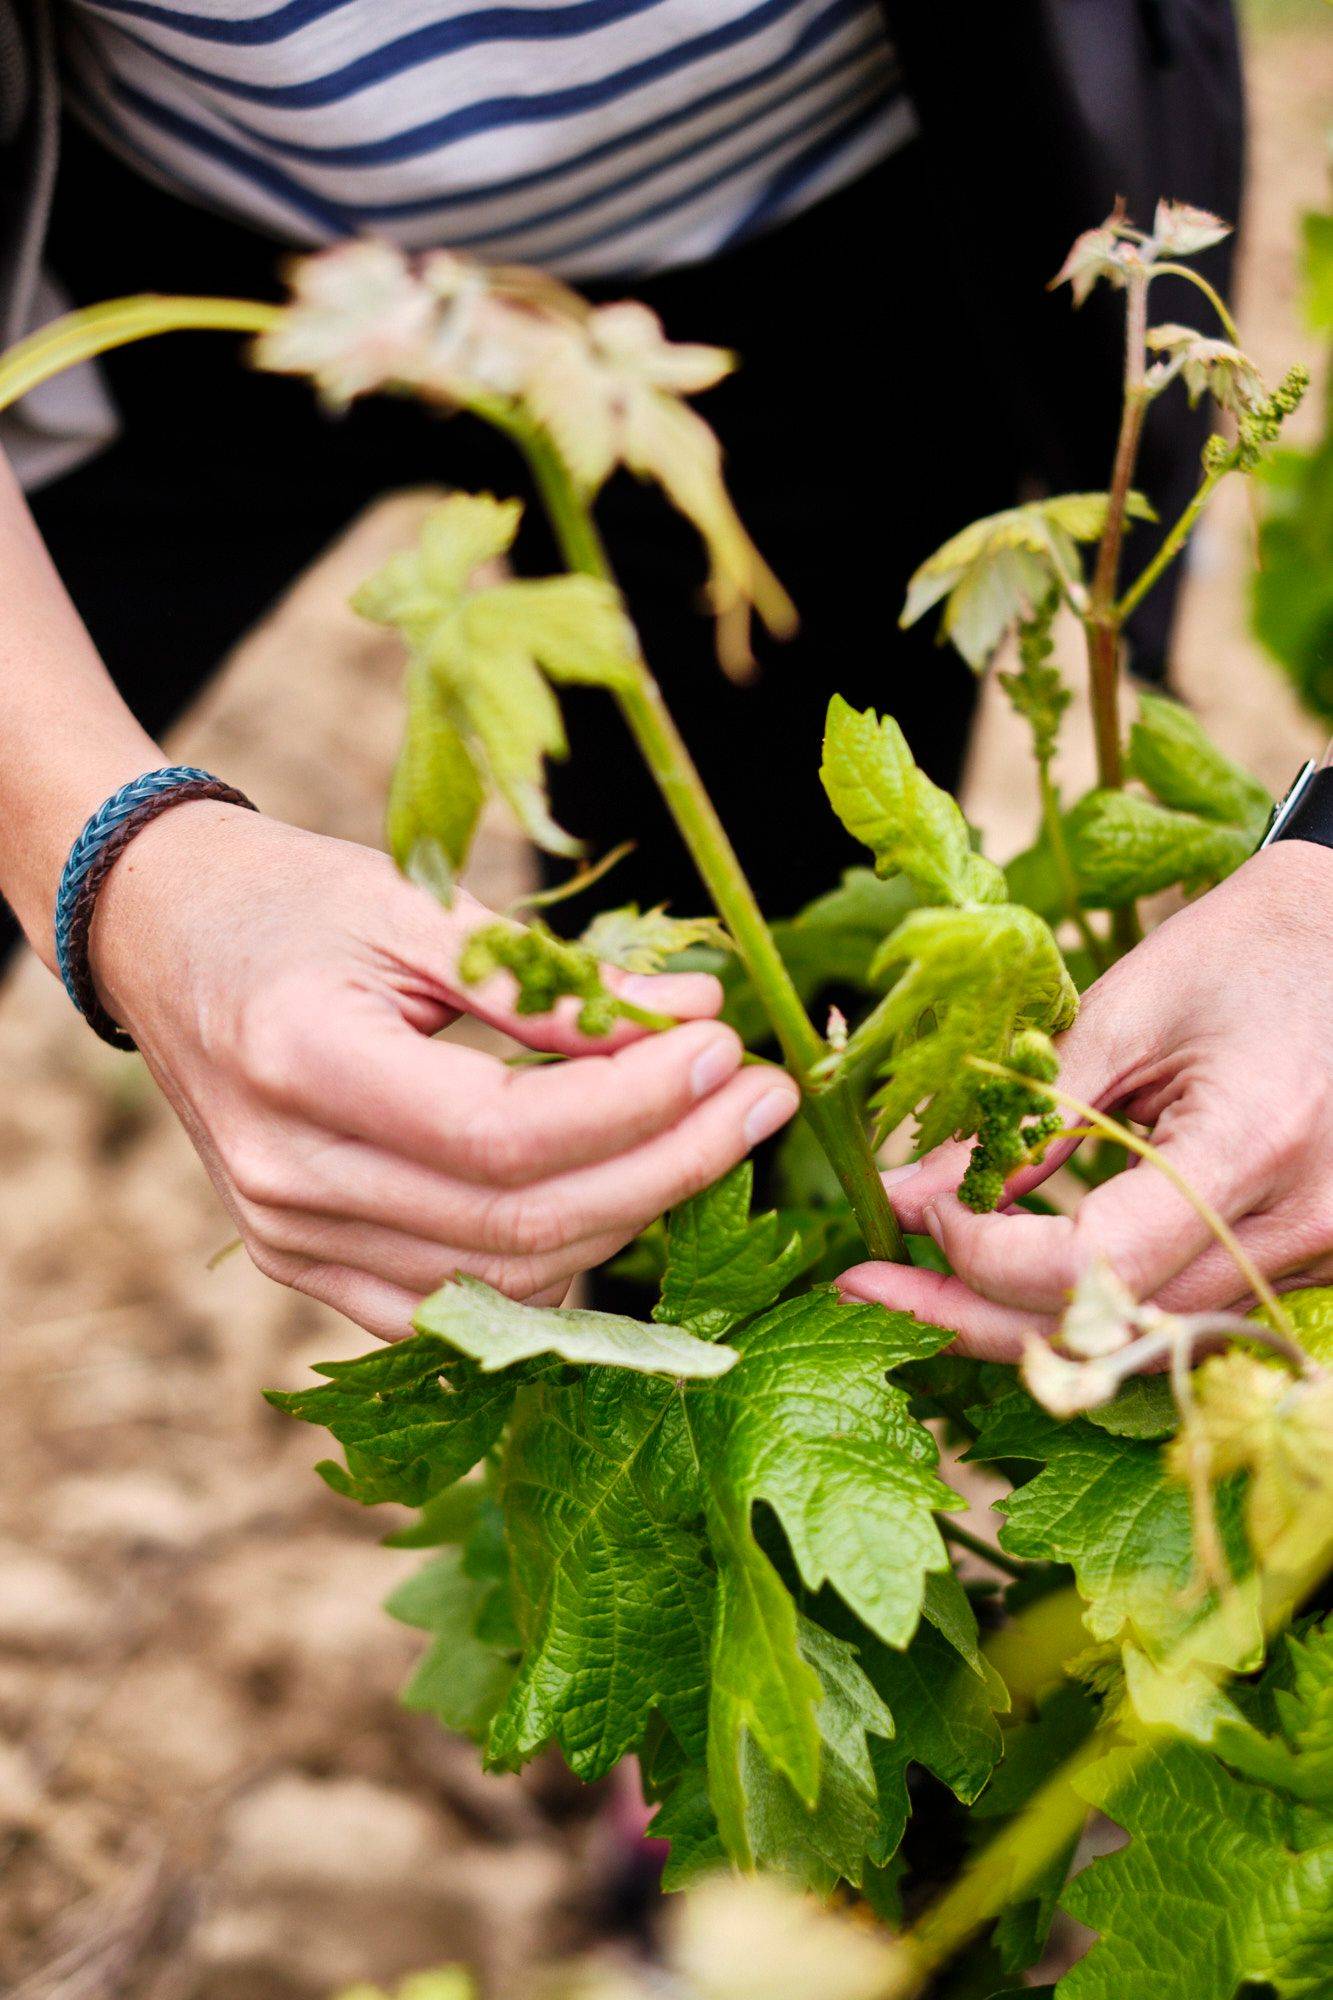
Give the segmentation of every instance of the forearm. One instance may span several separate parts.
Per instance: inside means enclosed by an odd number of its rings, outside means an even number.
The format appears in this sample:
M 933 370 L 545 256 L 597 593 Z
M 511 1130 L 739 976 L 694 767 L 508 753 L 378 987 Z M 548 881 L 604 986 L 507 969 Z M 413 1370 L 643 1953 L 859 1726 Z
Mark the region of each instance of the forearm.
M 121 700 L 62 584 L 9 467 L 0 452 L 0 891 L 11 905 L 32 944 L 49 966 L 53 964 L 52 912 L 62 865 L 85 819 L 122 783 L 166 760 Z

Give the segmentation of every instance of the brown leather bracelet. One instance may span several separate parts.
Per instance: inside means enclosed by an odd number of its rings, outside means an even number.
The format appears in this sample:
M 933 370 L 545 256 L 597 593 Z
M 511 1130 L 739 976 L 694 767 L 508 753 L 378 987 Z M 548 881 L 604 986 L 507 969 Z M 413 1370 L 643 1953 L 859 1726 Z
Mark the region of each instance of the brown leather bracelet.
M 180 782 L 171 789 L 145 799 L 107 838 L 79 884 L 68 928 L 70 981 L 77 1006 L 98 1037 L 120 1050 L 133 1050 L 137 1046 L 131 1036 L 113 1020 L 97 994 L 89 959 L 89 937 L 97 896 L 110 871 L 133 838 L 162 813 L 182 804 L 200 800 L 212 800 L 257 810 L 250 798 L 221 780 L 201 777 Z

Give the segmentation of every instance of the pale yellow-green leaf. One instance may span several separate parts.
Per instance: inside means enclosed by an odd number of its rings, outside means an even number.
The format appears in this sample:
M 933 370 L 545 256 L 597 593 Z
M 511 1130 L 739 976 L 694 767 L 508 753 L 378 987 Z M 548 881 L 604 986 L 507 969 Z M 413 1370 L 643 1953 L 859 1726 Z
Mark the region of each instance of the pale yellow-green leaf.
M 404 743 L 391 781 L 386 820 L 387 843 L 399 868 L 411 874 L 418 851 L 437 847 L 452 876 L 464 865 L 484 798 L 483 787 L 467 747 L 452 720 L 436 677 L 420 660 L 410 666 L 407 681 L 407 719 Z
M 550 852 L 575 855 L 581 847 L 551 819 L 546 794 L 545 759 L 565 756 L 566 740 L 560 710 L 549 681 L 612 685 L 629 670 L 635 640 L 617 593 L 611 583 L 577 574 L 541 580 L 486 581 L 485 569 L 511 546 L 522 513 L 518 503 L 454 494 L 426 517 L 415 548 L 398 553 L 358 591 L 354 603 L 363 615 L 399 629 L 419 666 L 433 676 L 433 708 L 448 724 L 475 771 L 501 792 L 527 835 Z M 435 829 L 426 830 L 451 857 L 457 846 Z
M 1082 588 L 1077 543 L 1097 540 L 1106 521 L 1107 497 L 1103 493 L 1061 495 L 1007 509 L 969 524 L 928 558 L 911 577 L 899 625 L 908 627 L 944 598 L 942 630 L 976 672 L 984 669 L 1009 630 L 1020 620 L 1030 619 L 1055 587 L 1067 592 Z M 1141 494 L 1130 493 L 1126 510 L 1131 519 L 1152 518 L 1152 509 Z
M 730 952 L 731 943 L 716 917 L 675 918 L 662 905 L 642 912 L 633 904 L 599 914 L 583 932 L 580 942 L 601 961 L 638 973 L 659 973 L 674 955 L 696 944 Z

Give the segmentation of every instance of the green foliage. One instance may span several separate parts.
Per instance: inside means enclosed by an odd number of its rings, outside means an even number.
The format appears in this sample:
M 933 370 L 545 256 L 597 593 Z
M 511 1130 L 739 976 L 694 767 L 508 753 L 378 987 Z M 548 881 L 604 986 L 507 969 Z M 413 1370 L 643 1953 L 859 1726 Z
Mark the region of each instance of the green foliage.
M 1329 1784 L 1329 1717 L 1333 1710 L 1333 1632 L 1326 1623 L 1280 1655 L 1262 1683 L 1254 1706 L 1271 1711 L 1272 1735 L 1240 1734 L 1210 1754 L 1192 1743 L 1168 1741 L 1113 1751 L 1081 1776 L 1080 1790 L 1131 1836 L 1127 1848 L 1094 1864 L 1065 1891 L 1064 1908 L 1100 1933 L 1102 1941 L 1059 1983 L 1060 2000 L 1119 2000 L 1150 1991 L 1156 2000 L 1230 2000 L 1250 1983 L 1289 1999 L 1327 1995 L 1333 1954 L 1333 1788 Z M 1267 1754 L 1254 1758 L 1250 1745 L 1265 1746 Z
M 1064 495 L 1011 508 L 970 524 L 923 563 L 910 580 L 900 625 L 909 626 L 944 599 L 940 638 L 950 640 L 975 672 L 985 670 L 1006 634 L 1021 620 L 1030 619 L 1054 590 L 1064 595 L 1081 586 L 1082 568 L 1077 544 L 1098 541 L 1106 521 L 1107 495 L 1094 493 Z M 1141 494 L 1130 494 L 1126 508 L 1131 519 L 1154 519 L 1152 508 Z
M 547 807 L 543 760 L 567 753 L 563 722 L 549 682 L 614 686 L 623 679 L 636 642 L 613 586 L 585 575 L 482 583 L 475 574 L 507 554 L 518 531 L 522 507 L 487 496 L 452 495 L 426 518 L 416 548 L 399 552 L 355 594 L 354 607 L 369 619 L 397 628 L 407 642 L 415 671 L 410 679 L 408 736 L 391 806 L 391 842 L 396 853 L 423 837 L 435 840 L 454 865 L 461 865 L 483 790 L 494 785 L 530 838 L 553 853 L 576 854 L 580 845 L 553 823 Z M 449 789 L 426 807 L 422 790 L 434 772 Z
M 671 1215 L 659 1297 L 653 1316 L 689 1329 L 705 1340 L 715 1339 L 742 1320 L 772 1305 L 812 1261 L 810 1244 L 785 1227 L 776 1213 L 751 1218 L 753 1167 L 746 1160 L 708 1190 L 679 1208 Z
M 1264 787 L 1212 745 L 1194 717 L 1180 705 L 1146 691 L 1139 692 L 1139 714 L 1128 736 L 1127 770 L 1155 795 L 1151 799 L 1129 791 L 1093 790 L 1063 815 L 1064 840 L 1083 905 L 1093 908 L 1117 908 L 1180 884 L 1192 893 L 1217 882 L 1249 858 L 1263 833 L 1272 802 Z M 1044 838 L 1005 867 L 1010 896 L 1052 920 L 1062 911 L 1063 890 L 1049 845 Z
M 598 961 L 587 948 L 561 940 L 537 923 L 526 927 L 497 922 L 480 928 L 469 935 L 458 962 L 459 976 L 465 985 L 481 985 L 501 971 L 509 973 L 516 983 L 515 1012 L 526 1017 L 551 1013 L 562 998 L 578 1000 L 577 1024 L 581 1033 L 591 1038 L 605 1037 L 621 1018 L 656 1028 L 670 1023 L 611 992 L 605 984 Z
M 271 1400 L 306 1421 L 327 1423 L 347 1449 L 347 1470 L 329 1476 L 354 1498 L 426 1505 L 421 1528 L 398 1541 L 457 1544 L 396 1594 L 391 1609 L 433 1635 L 407 1698 L 479 1736 L 491 1766 L 515 1766 L 554 1740 L 580 1775 L 599 1776 L 629 1750 L 656 1744 L 669 1818 L 694 1826 L 700 1851 L 770 1861 L 822 1886 L 886 1859 L 901 1830 L 900 1774 L 889 1821 L 880 1808 L 875 1744 L 892 1740 L 895 1724 L 872 1675 L 894 1682 L 891 1656 L 915 1641 L 923 1608 L 947 1654 L 993 1705 L 970 1611 L 952 1578 L 934 1512 L 958 1504 L 936 1475 L 937 1448 L 885 1371 L 937 1352 L 946 1334 L 820 1288 L 775 1305 L 810 1253 L 773 1215 L 750 1218 L 747 1166 L 672 1217 L 657 1317 L 647 1325 L 587 1311 L 519 1308 L 472 1280 L 448 1284 L 422 1307 L 413 1339 L 354 1363 L 328 1365 L 329 1386 Z M 486 1488 L 453 1484 L 483 1460 L 493 1466 Z M 826 1598 L 843 1625 L 802 1609 Z
M 599 960 L 638 973 L 660 973 L 674 956 L 699 946 L 728 953 L 731 944 L 716 917 L 675 918 L 662 906 L 641 912 L 635 904 L 598 914 L 584 931 L 580 943 Z
M 843 1061 L 849 1071 L 872 1070 L 884 1078 L 872 1101 L 885 1135 L 914 1111 L 918 1112 L 918 1151 L 977 1129 L 983 1077 L 966 1062 L 969 1056 L 1005 1062 L 1020 1031 L 1032 1028 L 1054 1032 L 1070 1025 L 1078 999 L 1056 943 L 1045 921 L 1018 904 L 991 904 L 973 908 L 920 910 L 907 917 L 882 947 L 877 969 L 903 967 L 888 993 L 850 1038 Z
M 829 704 L 820 777 L 835 812 L 850 834 L 873 851 L 877 875 L 904 874 L 928 899 L 952 905 L 993 902 L 1003 898 L 1003 879 L 995 866 L 973 852 L 966 821 L 953 797 L 934 785 L 918 767 L 894 718 L 856 710 L 836 694 Z
M 1289 449 L 1275 453 L 1261 471 L 1265 502 L 1253 588 L 1253 615 L 1256 634 L 1289 677 L 1307 708 L 1325 720 L 1333 720 L 1333 389 L 1326 390 L 1321 438 L 1307 451 Z M 1309 213 L 1304 218 L 1304 280 L 1309 324 L 1327 336 L 1333 334 L 1333 214 Z
M 406 729 L 402 749 L 392 777 L 386 819 L 386 838 L 395 862 L 412 879 L 449 882 L 465 863 L 484 801 L 483 784 L 433 673 L 418 661 L 408 669 Z
M 965 1061 L 969 1054 L 1004 1061 L 1021 1029 L 1059 1030 L 1073 1020 L 1078 998 L 1048 925 L 1031 911 L 1003 900 L 1003 875 L 974 851 L 959 807 L 917 768 L 894 719 L 852 709 L 837 696 L 829 707 L 821 777 L 842 824 L 875 852 L 877 872 L 906 876 L 916 895 L 942 906 L 911 909 L 881 943 L 868 968 L 868 978 L 890 988 L 836 1057 L 836 1069 L 855 1076 L 879 1074 L 882 1084 L 872 1101 L 881 1137 L 915 1111 L 919 1113 L 918 1145 L 923 1151 L 953 1134 L 976 1130 L 981 1078 Z
M 1012 1556 L 1070 1565 L 1085 1606 L 1084 1622 L 1095 1641 L 1123 1643 L 1131 1639 L 1148 1655 L 1160 1658 L 1202 1623 L 1211 1605 L 1194 1589 L 1198 1576 L 1189 1493 L 1174 1476 L 1162 1441 L 1114 1435 L 1082 1418 L 1061 1423 L 1017 1389 L 974 1414 L 980 1431 L 968 1457 L 987 1462 L 1034 1462 L 1041 1470 L 999 1504 L 1007 1519 L 1000 1543 Z M 1224 1528 L 1237 1572 L 1245 1566 L 1239 1495 L 1233 1486 L 1222 1495 Z M 1261 1643 L 1253 1613 L 1237 1607 L 1243 1633 L 1247 1633 L 1251 1665 Z

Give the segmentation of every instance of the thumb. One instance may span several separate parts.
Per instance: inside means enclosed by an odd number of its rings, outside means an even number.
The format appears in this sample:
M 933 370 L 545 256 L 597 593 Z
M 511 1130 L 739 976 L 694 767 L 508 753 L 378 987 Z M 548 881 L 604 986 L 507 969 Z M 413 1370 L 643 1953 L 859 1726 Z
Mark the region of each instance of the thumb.
M 447 912 L 427 898 L 426 916 L 433 919 L 429 960 L 438 967 L 443 994 L 455 1010 L 474 1016 L 533 1050 L 564 1055 L 610 1052 L 652 1031 L 633 1021 L 619 1018 L 607 1034 L 590 1038 L 578 1025 L 583 1003 L 576 995 L 561 996 L 548 1011 L 525 1011 L 523 991 L 515 973 L 502 967 L 473 983 L 463 977 L 468 946 L 479 934 L 499 932 L 521 941 L 529 928 L 499 914 L 461 890 Z M 719 1012 L 723 998 L 720 982 L 708 974 L 635 974 L 605 963 L 599 966 L 604 987 L 629 1004 L 678 1022 L 713 1017 Z

